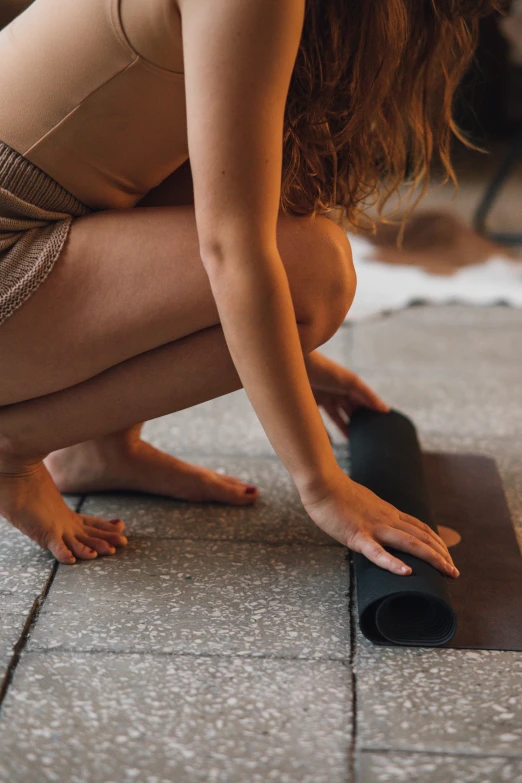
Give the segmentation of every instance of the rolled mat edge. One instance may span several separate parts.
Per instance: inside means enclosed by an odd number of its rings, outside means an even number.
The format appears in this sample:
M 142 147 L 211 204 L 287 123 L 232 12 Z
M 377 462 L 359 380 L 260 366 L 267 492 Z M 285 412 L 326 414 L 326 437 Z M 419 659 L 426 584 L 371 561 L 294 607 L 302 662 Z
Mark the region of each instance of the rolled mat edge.
M 377 645 L 440 646 L 448 642 L 456 633 L 457 621 L 447 588 L 448 578 L 426 561 L 385 545 L 386 550 L 401 559 L 413 569 L 409 576 L 400 576 L 377 566 L 360 553 L 354 552 L 353 558 L 360 629 L 365 637 Z M 359 408 L 351 416 L 350 427 L 351 478 L 400 510 L 418 518 L 437 532 L 431 511 L 420 446 L 414 425 L 405 415 L 395 410 L 383 414 L 366 408 Z

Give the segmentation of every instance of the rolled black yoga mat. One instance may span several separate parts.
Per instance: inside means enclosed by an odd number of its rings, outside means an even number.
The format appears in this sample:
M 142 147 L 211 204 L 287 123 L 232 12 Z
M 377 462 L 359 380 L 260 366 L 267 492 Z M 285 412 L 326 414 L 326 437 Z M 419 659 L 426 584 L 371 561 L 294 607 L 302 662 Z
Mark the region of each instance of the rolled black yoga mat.
M 410 576 L 396 575 L 374 564 L 360 553 L 354 553 L 354 559 L 360 627 L 364 635 L 374 643 L 414 646 L 440 646 L 452 639 L 456 631 L 457 623 L 447 588 L 448 578 L 428 563 L 410 554 L 386 546 L 386 550 L 397 556 L 413 569 Z M 374 492 L 381 498 L 404 512 L 416 517 L 437 530 L 431 511 L 421 451 L 415 428 L 409 419 L 396 410 L 385 414 L 360 407 L 351 417 L 350 430 L 351 478 Z
M 413 575 L 404 577 L 394 575 L 372 564 L 362 555 L 354 552 L 354 559 L 360 626 L 364 635 L 377 644 L 393 645 L 522 651 L 522 558 L 498 471 L 492 457 L 473 454 L 421 453 L 415 429 L 411 421 L 397 411 L 383 414 L 360 408 L 352 415 L 350 429 L 351 477 L 400 509 L 421 519 L 436 529 L 443 526 L 453 531 L 456 542 L 450 551 L 461 574 L 457 580 L 446 577 L 424 561 L 393 549 L 389 549 L 412 567 Z

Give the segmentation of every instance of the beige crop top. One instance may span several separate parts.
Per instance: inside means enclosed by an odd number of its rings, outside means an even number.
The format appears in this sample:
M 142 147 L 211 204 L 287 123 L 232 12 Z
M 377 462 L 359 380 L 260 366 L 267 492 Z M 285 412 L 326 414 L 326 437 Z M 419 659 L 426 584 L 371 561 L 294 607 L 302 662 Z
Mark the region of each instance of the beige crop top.
M 33 4 L 0 33 L 0 139 L 38 166 L 86 205 L 94 209 L 124 208 L 134 206 L 144 194 L 157 185 L 188 158 L 185 97 L 180 14 L 173 0 L 34 0 Z

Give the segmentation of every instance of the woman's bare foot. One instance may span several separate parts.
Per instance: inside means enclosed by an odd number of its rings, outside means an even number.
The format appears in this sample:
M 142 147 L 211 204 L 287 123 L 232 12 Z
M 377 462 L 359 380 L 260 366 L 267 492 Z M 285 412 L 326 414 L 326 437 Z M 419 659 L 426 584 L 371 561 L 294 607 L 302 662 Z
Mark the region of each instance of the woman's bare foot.
M 197 502 L 215 501 L 235 505 L 245 505 L 253 503 L 259 495 L 257 489 L 233 476 L 219 474 L 209 469 L 187 463 L 161 451 L 141 439 L 112 438 L 108 437 L 82 443 L 51 453 L 44 461 L 59 490 L 66 493 L 126 490 L 134 490 Z
M 0 514 L 18 529 L 42 547 L 50 551 L 60 563 L 72 564 L 78 559 L 93 559 L 99 554 L 114 554 L 117 546 L 124 546 L 128 542 L 123 534 L 124 524 L 121 520 L 113 521 L 75 513 L 67 506 L 43 462 L 19 464 L 9 458 L 0 457 Z

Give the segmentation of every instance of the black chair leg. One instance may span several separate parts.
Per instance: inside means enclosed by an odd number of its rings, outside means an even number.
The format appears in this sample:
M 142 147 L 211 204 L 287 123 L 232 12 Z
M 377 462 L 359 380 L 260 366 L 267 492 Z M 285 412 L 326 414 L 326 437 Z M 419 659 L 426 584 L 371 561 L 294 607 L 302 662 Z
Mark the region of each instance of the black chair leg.
M 500 190 L 513 170 L 519 157 L 522 156 L 522 128 L 520 128 L 512 139 L 511 145 L 505 157 L 498 170 L 488 185 L 483 197 L 476 210 L 473 220 L 474 229 L 480 234 L 492 240 L 503 244 L 512 245 L 516 245 L 522 242 L 522 233 L 489 232 L 486 227 L 486 219 Z

